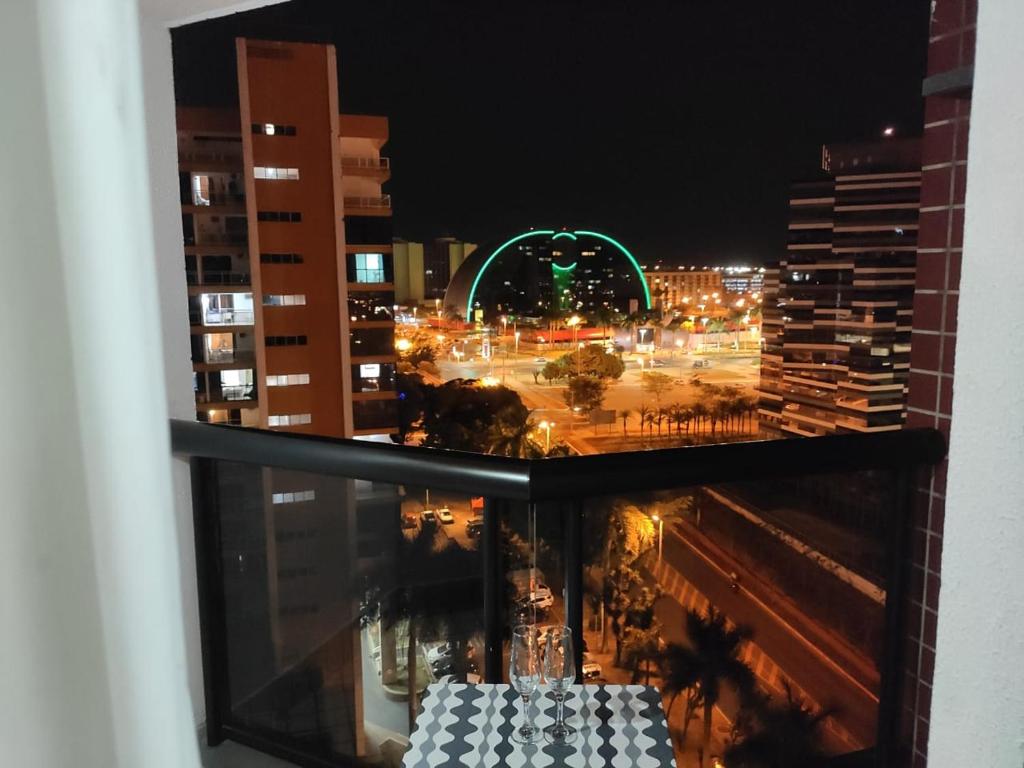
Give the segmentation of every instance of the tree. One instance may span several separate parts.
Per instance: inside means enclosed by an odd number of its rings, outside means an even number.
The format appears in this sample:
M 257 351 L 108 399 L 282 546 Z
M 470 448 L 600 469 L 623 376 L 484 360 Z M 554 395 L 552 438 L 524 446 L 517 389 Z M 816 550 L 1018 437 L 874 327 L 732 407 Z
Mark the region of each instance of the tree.
M 643 373 L 642 380 L 642 388 L 645 393 L 649 394 L 655 398 L 656 404 L 660 406 L 660 397 L 673 386 L 673 380 L 671 376 L 655 371 L 648 371 Z
M 602 346 L 588 345 L 579 350 L 569 352 L 558 358 L 557 362 L 565 372 L 565 375 L 589 375 L 609 379 L 620 379 L 625 369 L 625 365 L 619 356 L 608 352 Z
M 531 418 L 522 419 L 520 410 L 511 404 L 497 414 L 488 432 L 488 453 L 517 458 L 538 458 L 543 456 L 543 452 L 533 439 L 532 434 L 537 427 Z
M 643 438 L 644 432 L 644 428 L 648 421 L 648 419 L 651 413 L 651 409 L 645 404 L 643 402 L 637 410 L 637 414 L 639 418 L 640 424 L 641 438 Z
M 567 404 L 571 407 L 578 407 L 582 413 L 588 414 L 594 410 L 600 408 L 603 402 L 607 386 L 603 379 L 593 376 L 585 375 L 571 377 L 563 396 Z
M 633 412 L 629 409 L 623 409 L 618 412 L 618 416 L 622 419 L 624 437 L 628 437 L 627 430 L 627 421 L 631 416 Z
M 566 367 L 562 362 L 562 358 L 558 360 L 547 362 L 541 370 L 540 375 L 544 377 L 548 382 L 557 381 L 570 375 Z
M 476 380 L 454 379 L 425 391 L 422 420 L 424 436 L 421 444 L 430 447 L 485 453 L 491 449 L 492 428 L 499 414 L 507 426 L 513 423 L 525 425 L 529 417 L 529 412 L 516 392 L 504 386 L 485 386 Z
M 695 426 L 695 433 L 700 434 L 703 428 L 704 420 L 708 417 L 709 413 L 707 406 L 700 402 L 697 402 L 690 408 L 696 423 Z
M 705 765 L 710 745 L 713 709 L 719 700 L 722 682 L 726 682 L 738 690 L 742 699 L 754 689 L 754 676 L 752 670 L 740 659 L 743 643 L 751 638 L 753 632 L 746 626 L 730 626 L 724 615 L 710 607 L 706 616 L 689 609 L 685 618 L 686 645 L 670 643 L 664 654 L 663 663 L 669 670 L 674 663 L 682 670 L 691 670 L 695 686 L 699 688 L 699 704 L 703 709 L 703 728 L 701 767 Z
M 653 411 L 648 412 L 644 418 L 646 424 L 648 429 L 649 436 L 653 437 L 653 433 L 655 420 L 655 411 L 651 410 Z
M 413 373 L 397 373 L 396 377 L 398 428 L 394 441 L 403 445 L 422 417 L 424 404 L 426 399 L 425 390 L 433 387 L 425 383 L 420 375 Z
M 743 716 L 738 718 L 734 726 L 734 736 L 724 755 L 727 768 L 815 768 L 828 756 L 823 744 L 822 724 L 832 713 L 829 709 L 815 711 L 793 693 L 789 683 L 784 681 L 786 701 L 775 704 L 767 695 L 755 694 L 743 706 Z
M 398 662 L 394 651 L 396 626 L 403 623 L 406 628 L 406 671 L 409 725 L 413 726 L 418 708 L 417 694 L 419 689 L 417 674 L 419 638 L 442 634 L 443 617 L 450 621 L 464 615 L 472 616 L 476 592 L 468 585 L 472 580 L 466 575 L 474 572 L 475 554 L 450 541 L 438 549 L 433 529 L 423 527 L 411 541 L 402 534 L 398 534 L 394 562 L 381 562 L 378 573 L 366 581 L 376 587 L 364 596 L 360 616 L 362 626 L 379 621 L 381 629 L 382 660 L 386 654 Z M 452 637 L 468 636 L 472 631 L 469 627 L 443 633 Z M 453 658 L 464 658 L 455 653 Z

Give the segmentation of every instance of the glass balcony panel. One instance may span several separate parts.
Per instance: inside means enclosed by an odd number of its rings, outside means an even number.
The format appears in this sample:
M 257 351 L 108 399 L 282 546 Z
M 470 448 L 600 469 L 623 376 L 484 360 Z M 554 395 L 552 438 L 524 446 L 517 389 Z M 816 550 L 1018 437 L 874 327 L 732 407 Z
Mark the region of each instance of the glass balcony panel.
M 227 662 L 223 724 L 261 734 L 302 755 L 340 765 L 398 764 L 416 714 L 418 699 L 429 682 L 481 681 L 483 673 L 482 571 L 478 528 L 469 523 L 479 512 L 469 497 L 459 494 L 225 461 L 211 461 L 207 466 L 209 487 L 208 519 L 219 531 L 215 590 L 223 595 L 223 653 Z

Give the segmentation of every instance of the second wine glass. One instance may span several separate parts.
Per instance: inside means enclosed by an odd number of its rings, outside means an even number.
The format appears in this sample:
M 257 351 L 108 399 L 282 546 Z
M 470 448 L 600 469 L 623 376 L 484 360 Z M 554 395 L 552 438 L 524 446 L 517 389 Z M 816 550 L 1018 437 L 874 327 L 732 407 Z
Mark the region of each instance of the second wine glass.
M 571 628 L 564 626 L 556 626 L 548 629 L 545 642 L 543 667 L 545 679 L 555 696 L 557 708 L 555 722 L 544 729 L 545 738 L 552 744 L 563 745 L 573 741 L 577 733 L 576 729 L 566 724 L 564 714 L 564 702 L 566 693 L 575 680 L 576 668 Z

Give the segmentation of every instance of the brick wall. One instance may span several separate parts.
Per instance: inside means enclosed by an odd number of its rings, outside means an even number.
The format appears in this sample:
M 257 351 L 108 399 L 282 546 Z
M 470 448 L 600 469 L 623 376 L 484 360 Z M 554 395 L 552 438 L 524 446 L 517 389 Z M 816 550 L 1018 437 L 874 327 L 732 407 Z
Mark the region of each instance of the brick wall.
M 964 201 L 967 166 L 967 141 L 971 103 L 969 90 L 926 97 L 922 160 L 923 170 L 907 425 L 939 428 L 948 440 L 954 378 L 954 357 L 964 218 Z M 915 768 L 926 765 L 935 645 L 947 467 L 945 461 L 920 482 L 914 525 L 914 556 L 911 582 L 906 670 L 905 724 L 908 743 L 913 745 L 912 763 Z M 936 0 L 932 13 L 928 59 L 929 77 L 974 64 L 976 0 Z

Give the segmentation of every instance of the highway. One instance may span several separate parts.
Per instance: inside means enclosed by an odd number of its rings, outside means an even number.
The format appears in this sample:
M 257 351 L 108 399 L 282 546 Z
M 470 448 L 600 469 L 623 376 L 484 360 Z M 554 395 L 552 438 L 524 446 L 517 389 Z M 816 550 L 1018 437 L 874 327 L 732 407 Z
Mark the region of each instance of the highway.
M 707 550 L 694 544 L 676 529 L 665 529 L 663 564 L 673 569 L 690 585 L 683 585 L 678 578 L 665 579 L 662 567 L 662 583 L 673 598 L 662 600 L 658 605 L 658 615 L 665 628 L 666 639 L 679 642 L 683 640 L 684 602 L 692 606 L 702 595 L 735 623 L 749 625 L 754 631 L 753 641 L 767 659 L 756 654 L 751 662 L 761 679 L 772 678 L 778 699 L 781 691 L 780 674 L 790 681 L 797 692 L 802 692 L 820 706 L 835 708 L 839 734 L 830 734 L 848 746 L 873 744 L 878 703 L 876 694 L 804 637 L 813 633 L 789 610 L 785 618 L 750 584 L 741 579 L 738 591 L 731 589 L 730 572 L 736 569 L 732 563 L 713 560 Z M 725 701 L 722 709 L 731 716 L 729 701 Z M 777 673 L 771 667 L 772 663 L 779 668 Z

